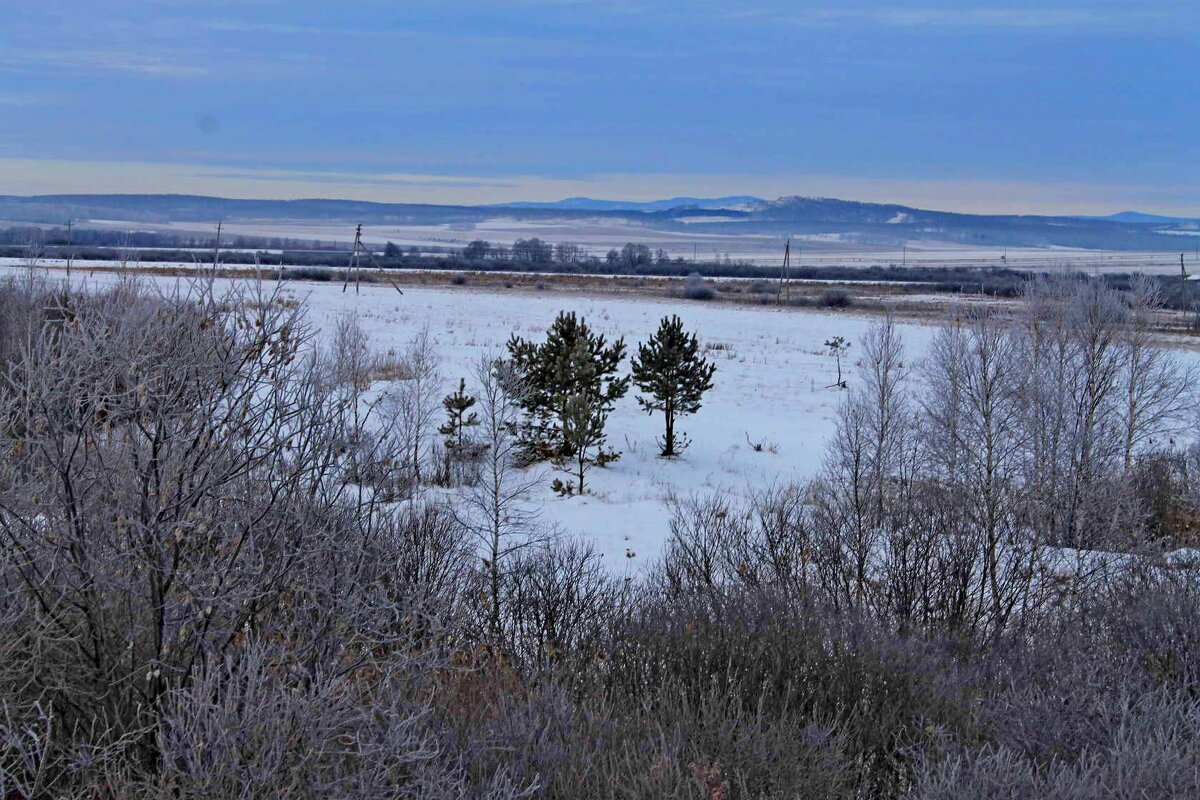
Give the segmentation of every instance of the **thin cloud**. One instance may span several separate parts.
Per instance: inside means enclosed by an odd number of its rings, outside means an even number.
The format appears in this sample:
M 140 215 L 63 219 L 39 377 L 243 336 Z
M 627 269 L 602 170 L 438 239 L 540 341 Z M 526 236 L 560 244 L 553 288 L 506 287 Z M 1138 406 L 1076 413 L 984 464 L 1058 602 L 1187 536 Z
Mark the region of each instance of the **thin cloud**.
M 913 7 L 886 7 L 873 9 L 826 9 L 791 18 L 794 24 L 840 24 L 853 23 L 908 28 L 1012 28 L 1029 29 L 1052 28 L 1106 28 L 1165 21 L 1166 15 L 1159 11 L 1133 8 L 1071 7 L 1007 8 L 984 7 L 968 8 Z
M 218 19 L 199 23 L 202 29 L 220 33 L 257 33 L 279 35 L 350 36 L 354 37 L 363 36 L 412 37 L 411 33 L 404 31 L 367 28 L 353 28 L 303 24 L 294 24 L 278 22 L 267 22 L 232 19 Z
M 735 23 L 758 24 L 786 24 L 796 27 L 847 27 L 987 29 L 1067 29 L 1088 30 L 1107 29 L 1122 30 L 1134 26 L 1164 25 L 1177 20 L 1182 12 L 1126 5 L 1108 4 L 1013 7 L 1002 6 L 924 5 L 910 6 L 887 4 L 853 6 L 824 4 L 798 8 L 793 3 L 751 2 L 730 10 L 725 3 L 709 2 L 702 4 L 689 4 L 685 11 L 677 7 L 660 8 L 653 12 L 645 6 L 639 8 L 640 13 L 653 13 L 663 19 L 680 21 L 704 18 Z M 593 10 L 615 13 L 598 3 Z
M 266 180 L 296 183 L 323 184 L 347 184 L 382 187 L 417 188 L 450 187 L 480 189 L 506 189 L 518 185 L 508 180 L 471 177 L 403 174 L 373 174 L 300 170 L 204 170 L 190 173 L 183 177 L 258 182 Z
M 209 75 L 210 71 L 205 67 L 180 61 L 173 58 L 131 51 L 88 51 L 63 50 L 23 53 L 19 56 L 0 56 L 0 69 L 11 72 L 27 72 L 48 69 L 75 72 L 116 72 L 155 77 L 193 78 Z
M 49 99 L 43 95 L 39 95 L 30 93 L 0 93 L 0 106 L 11 107 L 36 106 L 50 105 Z

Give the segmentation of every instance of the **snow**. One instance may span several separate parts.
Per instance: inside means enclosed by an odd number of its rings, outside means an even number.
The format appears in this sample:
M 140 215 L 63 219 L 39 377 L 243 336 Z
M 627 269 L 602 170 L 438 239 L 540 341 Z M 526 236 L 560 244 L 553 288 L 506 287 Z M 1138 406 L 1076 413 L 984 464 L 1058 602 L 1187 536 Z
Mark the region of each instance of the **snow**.
M 663 315 L 678 314 L 718 366 L 713 388 L 699 413 L 684 419 L 682 427 L 693 442 L 679 460 L 658 459 L 655 438 L 661 435 L 661 417 L 647 415 L 634 400 L 634 390 L 616 406 L 608 424 L 610 445 L 624 452 L 620 461 L 587 474 L 588 496 L 559 498 L 548 487 L 554 475 L 548 468 L 541 493 L 530 500 L 543 506 L 543 521 L 591 540 L 614 570 L 635 571 L 655 559 L 668 535 L 668 497 L 721 487 L 738 492 L 757 486 L 803 479 L 818 470 L 842 392 L 832 388 L 837 367 L 822 345 L 827 338 L 840 335 L 853 342 L 851 361 L 871 320 L 837 313 L 720 306 L 675 301 L 546 293 L 491 292 L 471 288 L 406 288 L 402 297 L 390 287 L 368 286 L 358 298 L 334 285 L 289 283 L 288 292 L 307 300 L 312 320 L 325 328 L 340 314 L 356 311 L 376 348 L 400 350 L 426 324 L 441 355 L 446 392 L 456 388 L 459 377 L 469 377 L 482 354 L 501 354 L 510 335 L 539 339 L 561 309 L 582 315 L 593 329 L 613 339 L 624 335 L 630 353 L 656 329 Z M 933 330 L 919 325 L 903 325 L 905 339 L 912 355 L 919 355 L 926 347 Z M 762 452 L 755 451 L 750 442 L 762 444 Z
M 555 471 L 545 467 L 545 479 L 530 504 L 543 506 L 542 522 L 589 539 L 615 571 L 633 573 L 655 560 L 669 534 L 667 497 L 720 488 L 742 493 L 749 487 L 799 480 L 812 475 L 820 466 L 842 392 L 833 388 L 837 367 L 822 345 L 827 338 L 840 335 L 853 343 L 842 369 L 850 369 L 872 319 L 841 312 L 715 305 L 677 300 L 463 287 L 426 288 L 406 287 L 402 296 L 389 285 L 366 284 L 358 295 L 335 282 L 287 282 L 284 293 L 307 302 L 310 321 L 327 332 L 340 315 L 355 312 L 377 351 L 399 351 L 426 325 L 442 360 L 441 371 L 446 393 L 456 389 L 460 376 L 469 380 L 482 354 L 501 354 L 509 337 L 540 338 L 559 310 L 580 313 L 592 328 L 612 339 L 624 336 L 630 353 L 655 330 L 663 316 L 678 313 L 718 367 L 713 386 L 699 413 L 681 422 L 692 443 L 679 460 L 658 459 L 655 438 L 661 435 L 662 416 L 646 414 L 634 400 L 635 389 L 617 404 L 608 424 L 610 445 L 624 453 L 619 461 L 588 473 L 588 496 L 560 498 L 548 488 Z M 934 329 L 907 323 L 901 326 L 911 358 L 921 355 Z M 73 283 L 100 286 L 118 280 L 115 274 L 79 272 Z M 149 279 L 164 288 L 184 279 L 156 276 Z
M 678 314 L 717 366 L 713 387 L 699 412 L 681 422 L 692 443 L 679 460 L 658 459 L 655 438 L 661 435 L 662 416 L 645 414 L 634 400 L 635 389 L 618 403 L 608 423 L 609 444 L 624 453 L 619 461 L 587 473 L 588 495 L 558 498 L 548 486 L 557 473 L 547 465 L 529 504 L 542 509 L 542 523 L 589 540 L 617 574 L 634 574 L 654 563 L 669 535 L 669 497 L 722 489 L 735 493 L 808 478 L 819 469 L 843 392 L 833 388 L 837 368 L 822 343 L 837 335 L 853 343 L 842 367 L 853 383 L 854 362 L 873 319 L 850 312 L 732 305 L 571 292 L 489 289 L 474 286 L 406 287 L 402 296 L 387 284 L 365 284 L 358 295 L 335 282 L 288 282 L 281 291 L 307 304 L 309 319 L 320 331 L 330 331 L 340 315 L 356 314 L 378 352 L 399 351 L 426 326 L 440 356 L 444 392 L 454 391 L 461 376 L 470 380 L 482 355 L 501 355 L 511 334 L 539 340 L 559 311 L 574 311 L 611 340 L 623 336 L 630 353 L 657 328 L 662 316 Z M 900 326 L 910 361 L 916 362 L 927 348 L 935 328 L 904 322 Z M 1043 554 L 1050 571 L 1074 571 L 1099 555 L 1052 548 Z M 119 280 L 114 273 L 80 271 L 74 285 L 101 286 Z M 1176 564 L 1195 562 L 1200 551 L 1176 551 L 1166 561 Z M 146 279 L 166 289 L 187 279 L 156 276 Z M 1186 352 L 1185 360 L 1196 361 L 1196 353 Z
M 1182 548 L 1165 554 L 1164 561 L 1168 566 L 1183 568 L 1193 568 L 1200 567 L 1200 548 Z

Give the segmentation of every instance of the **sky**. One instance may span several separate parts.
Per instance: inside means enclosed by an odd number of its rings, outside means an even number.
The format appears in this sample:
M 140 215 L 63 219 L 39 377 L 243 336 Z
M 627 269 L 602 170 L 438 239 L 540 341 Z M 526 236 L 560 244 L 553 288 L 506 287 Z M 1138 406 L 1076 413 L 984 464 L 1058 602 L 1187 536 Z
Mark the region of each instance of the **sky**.
M 642 200 L 679 195 L 817 195 L 965 211 L 1104 214 L 1127 209 L 1200 216 L 1200 4 L 1193 0 L 958 0 L 724 0 L 349 0 L 0 0 L 0 194 L 167 192 L 270 198 L 335 197 L 398 202 L 484 203 L 585 196 Z

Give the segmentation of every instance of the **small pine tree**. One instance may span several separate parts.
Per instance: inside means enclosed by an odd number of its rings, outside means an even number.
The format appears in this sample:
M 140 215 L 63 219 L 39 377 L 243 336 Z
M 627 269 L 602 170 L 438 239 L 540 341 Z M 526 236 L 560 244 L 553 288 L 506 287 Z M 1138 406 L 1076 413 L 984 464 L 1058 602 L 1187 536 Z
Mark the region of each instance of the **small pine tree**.
M 574 452 L 572 459 L 572 465 L 576 482 L 570 489 L 581 495 L 585 493 L 585 473 L 590 467 L 601 463 L 605 438 L 604 429 L 607 413 L 585 394 L 579 394 L 568 398 L 565 408 L 564 427 L 564 438 Z M 598 452 L 593 455 L 593 448 Z
M 475 397 L 468 395 L 465 391 L 465 379 L 460 379 L 460 385 L 457 391 L 445 396 L 442 403 L 447 413 L 447 422 L 437 430 L 445 437 L 447 450 L 461 457 L 469 448 L 470 442 L 467 436 L 467 429 L 479 425 L 478 415 L 470 409 L 477 403 Z
M 842 357 L 846 354 L 850 347 L 850 343 L 846 341 L 844 337 L 838 336 L 825 341 L 824 345 L 830 354 L 835 358 L 837 367 L 837 380 L 834 386 L 841 388 L 846 388 L 845 382 L 842 375 L 842 367 L 841 363 Z
M 700 409 L 703 394 L 711 388 L 715 367 L 701 355 L 696 336 L 685 332 L 678 316 L 663 319 L 658 330 L 648 342 L 641 344 L 633 363 L 633 380 L 644 394 L 638 396 L 638 402 L 649 413 L 663 411 L 665 418 L 665 436 L 660 442 L 660 454 L 664 457 L 674 457 L 686 447 L 686 440 L 681 440 L 675 431 L 677 417 L 694 413 Z
M 564 443 L 571 453 L 570 460 L 576 481 L 574 486 L 566 485 L 566 493 L 584 494 L 586 472 L 592 466 L 602 466 L 616 458 L 615 454 L 605 449 L 606 438 L 605 427 L 610 408 L 602 397 L 591 390 L 591 378 L 598 368 L 590 352 L 587 342 L 581 339 L 576 341 L 567 363 L 574 374 L 580 377 L 583 389 L 567 396 L 563 401 L 562 434 Z

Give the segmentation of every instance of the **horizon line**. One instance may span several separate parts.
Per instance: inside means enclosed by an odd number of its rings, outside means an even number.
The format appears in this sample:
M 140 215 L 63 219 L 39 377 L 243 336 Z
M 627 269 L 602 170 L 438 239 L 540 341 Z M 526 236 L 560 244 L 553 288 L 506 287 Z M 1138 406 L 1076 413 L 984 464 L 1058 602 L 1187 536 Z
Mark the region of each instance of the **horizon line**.
M 15 197 L 78 195 L 164 195 L 212 197 L 230 200 L 328 200 L 390 204 L 492 207 L 520 203 L 553 203 L 580 197 L 608 202 L 645 203 L 680 197 L 709 198 L 752 196 L 764 199 L 794 197 L 837 199 L 850 197 L 859 202 L 978 215 L 1035 216 L 1109 216 L 1129 209 L 1161 216 L 1200 218 L 1200 193 L 1191 185 L 1098 184 L 975 177 L 878 177 L 784 172 L 768 174 L 662 173 L 596 173 L 569 177 L 534 175 L 485 176 L 322 169 L 246 168 L 195 163 L 95 161 L 0 156 L 0 193 Z
M 293 197 L 239 196 L 170 191 L 144 192 L 89 192 L 68 191 L 62 192 L 19 194 L 0 194 L 0 198 L 27 200 L 67 198 L 184 198 L 253 203 L 314 203 L 325 202 L 385 206 L 424 206 L 453 208 L 528 210 L 556 210 L 581 212 L 622 211 L 643 211 L 635 207 L 677 200 L 712 201 L 740 197 L 763 203 L 771 203 L 789 200 L 809 200 L 901 207 L 911 210 L 977 216 L 1055 217 L 1107 219 L 1122 214 L 1138 214 L 1146 216 L 1183 219 L 1192 217 L 1187 214 L 1162 213 L 1135 208 L 1126 208 L 1106 214 L 1093 214 L 1005 211 L 967 211 L 911 204 L 901 201 L 862 200 L 824 195 L 789 194 L 773 198 L 751 195 L 684 196 L 658 197 L 647 200 L 634 200 L 626 198 L 577 195 L 551 200 L 524 200 L 480 203 L 376 200 L 334 196 L 297 196 Z M 557 205 L 572 201 L 623 204 L 609 209 L 545 208 L 538 207 Z M 688 207 L 687 202 L 660 210 Z M 714 207 L 710 210 L 732 210 Z

